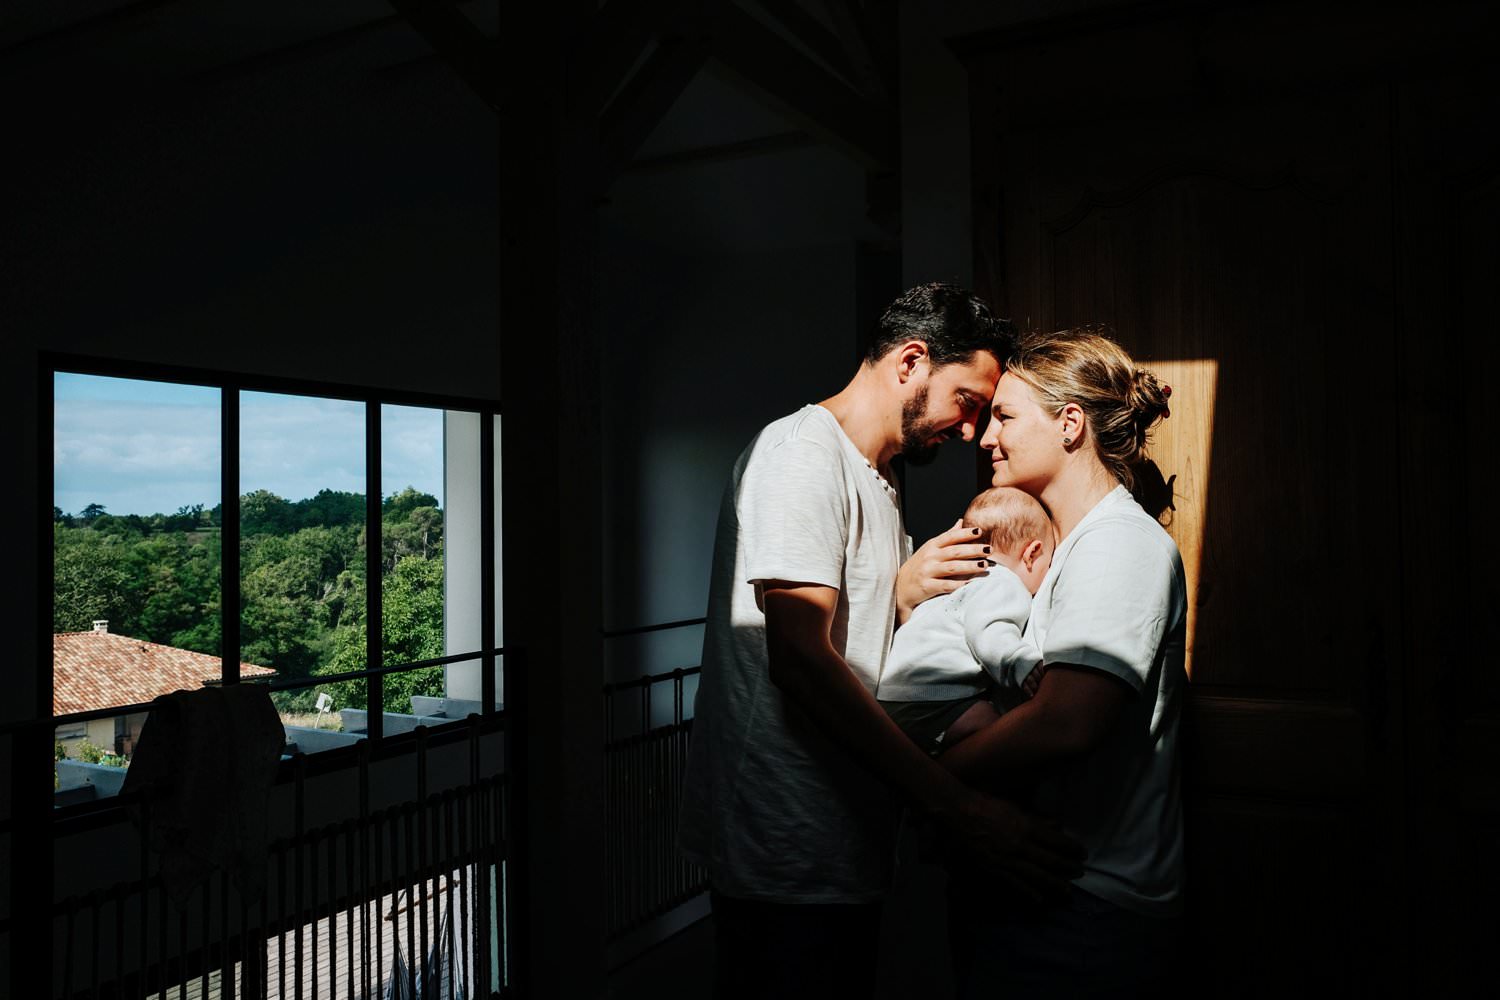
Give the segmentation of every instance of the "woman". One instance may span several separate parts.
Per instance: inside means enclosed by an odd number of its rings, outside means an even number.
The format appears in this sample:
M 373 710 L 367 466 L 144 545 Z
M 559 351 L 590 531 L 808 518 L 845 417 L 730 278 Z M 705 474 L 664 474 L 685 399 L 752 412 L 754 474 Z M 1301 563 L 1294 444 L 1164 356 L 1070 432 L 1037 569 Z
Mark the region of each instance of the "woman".
M 1041 650 L 1045 669 L 1033 698 L 943 755 L 943 764 L 973 783 L 1004 790 L 1036 782 L 1036 808 L 1057 818 L 1089 850 L 1084 872 L 1063 902 L 1029 907 L 957 871 L 950 881 L 955 970 L 963 996 L 1157 995 L 1171 978 L 1182 903 L 1183 857 L 1177 755 L 1178 720 L 1184 689 L 1186 591 L 1180 555 L 1168 534 L 1130 497 L 1131 467 L 1142 459 L 1149 428 L 1166 413 L 1170 388 L 1136 365 L 1118 345 L 1089 329 L 1036 336 L 1022 343 L 996 388 L 991 423 L 980 444 L 992 453 L 994 485 L 1018 487 L 1043 502 L 1058 534 L 1052 566 L 1036 595 L 1027 631 Z

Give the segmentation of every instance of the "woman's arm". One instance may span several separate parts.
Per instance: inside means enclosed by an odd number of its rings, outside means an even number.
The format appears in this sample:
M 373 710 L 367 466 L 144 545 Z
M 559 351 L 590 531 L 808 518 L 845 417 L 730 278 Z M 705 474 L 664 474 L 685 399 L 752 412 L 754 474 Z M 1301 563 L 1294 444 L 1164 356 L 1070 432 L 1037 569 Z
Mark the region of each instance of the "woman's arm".
M 1066 891 L 1067 881 L 1078 874 L 1081 852 L 1078 845 L 1016 807 L 968 787 L 936 765 L 889 718 L 830 643 L 830 632 L 839 593 L 832 588 L 770 580 L 763 587 L 770 678 L 788 703 L 803 711 L 826 735 L 877 776 L 894 786 L 904 798 L 952 828 L 996 875 L 1036 899 L 1052 898 Z
M 997 721 L 943 753 L 939 759 L 943 766 L 969 784 L 1001 791 L 1027 786 L 1044 766 L 1081 757 L 1099 744 L 1116 724 L 1129 699 L 1135 694 L 1124 681 L 1102 671 L 1066 664 L 1050 664 L 1045 667 L 1034 697 L 1002 715 Z

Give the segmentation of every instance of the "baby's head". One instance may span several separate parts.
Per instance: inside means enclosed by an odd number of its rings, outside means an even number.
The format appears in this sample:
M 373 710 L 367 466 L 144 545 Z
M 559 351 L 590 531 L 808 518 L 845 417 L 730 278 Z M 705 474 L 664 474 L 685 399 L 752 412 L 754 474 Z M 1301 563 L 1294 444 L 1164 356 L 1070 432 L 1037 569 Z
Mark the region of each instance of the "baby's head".
M 1048 570 L 1054 550 L 1054 530 L 1047 512 L 1037 500 L 1021 490 L 1007 487 L 995 487 L 980 493 L 966 509 L 963 524 L 986 531 L 993 561 L 1012 570 L 1031 593 L 1035 594 Z

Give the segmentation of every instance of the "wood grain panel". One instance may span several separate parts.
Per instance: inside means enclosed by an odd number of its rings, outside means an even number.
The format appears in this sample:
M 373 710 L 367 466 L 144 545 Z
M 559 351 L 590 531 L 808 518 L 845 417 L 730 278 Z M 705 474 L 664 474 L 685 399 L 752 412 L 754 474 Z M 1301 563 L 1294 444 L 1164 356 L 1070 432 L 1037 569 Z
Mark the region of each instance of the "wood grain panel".
M 1346 19 L 1284 7 L 1197 14 L 1175 7 L 1019 36 L 986 55 L 972 51 L 976 280 L 1003 311 L 1036 329 L 1105 322 L 1139 361 L 1174 385 L 1173 414 L 1156 432 L 1151 454 L 1173 503 L 1162 519 L 1183 552 L 1190 592 L 1191 688 L 1183 733 L 1195 981 L 1210 995 L 1265 995 L 1312 990 L 1366 993 L 1404 974 L 1402 906 L 1408 884 L 1403 651 L 1411 648 L 1403 594 L 1408 566 L 1396 405 L 1404 384 L 1396 363 L 1400 303 L 1393 292 L 1396 177 L 1392 168 L 1393 105 L 1390 80 L 1371 75 L 1382 54 L 1365 44 L 1322 48 L 1311 39 L 1340 37 Z
M 1198 794 L 1219 796 L 1241 794 L 1334 804 L 1354 801 L 1363 793 L 1368 760 L 1364 748 L 1364 723 L 1358 714 L 1346 705 L 1305 701 L 1220 697 L 1190 694 L 1188 714 L 1183 733 L 1185 761 L 1192 787 Z

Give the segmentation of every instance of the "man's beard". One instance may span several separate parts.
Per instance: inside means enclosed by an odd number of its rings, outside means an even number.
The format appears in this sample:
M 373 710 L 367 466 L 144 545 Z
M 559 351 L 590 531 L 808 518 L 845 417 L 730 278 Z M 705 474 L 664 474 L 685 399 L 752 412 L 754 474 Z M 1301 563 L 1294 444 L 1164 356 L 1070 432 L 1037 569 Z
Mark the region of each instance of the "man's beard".
M 935 460 L 940 439 L 934 440 L 939 431 L 935 424 L 925 419 L 928 397 L 928 388 L 925 384 L 902 406 L 901 445 L 900 455 L 909 466 L 926 466 Z

